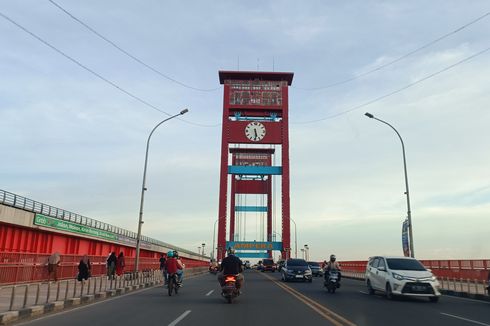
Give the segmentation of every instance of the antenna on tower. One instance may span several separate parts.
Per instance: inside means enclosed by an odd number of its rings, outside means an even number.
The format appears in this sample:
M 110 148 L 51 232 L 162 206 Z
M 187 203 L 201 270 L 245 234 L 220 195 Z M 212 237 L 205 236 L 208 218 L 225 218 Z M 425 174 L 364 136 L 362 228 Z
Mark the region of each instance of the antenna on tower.
M 275 69 L 275 59 L 273 55 L 272 62 L 272 70 L 274 73 Z
M 238 55 L 237 60 L 237 69 L 239 72 L 240 68 L 240 58 Z
M 259 71 L 259 66 L 260 60 L 261 59 L 257 58 L 257 71 Z

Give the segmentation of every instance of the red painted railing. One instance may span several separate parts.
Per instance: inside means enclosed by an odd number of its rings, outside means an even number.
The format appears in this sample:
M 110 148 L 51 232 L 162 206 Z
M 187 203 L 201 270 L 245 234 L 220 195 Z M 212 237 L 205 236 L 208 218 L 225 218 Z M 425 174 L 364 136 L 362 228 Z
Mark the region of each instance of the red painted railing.
M 419 260 L 426 268 L 431 269 L 434 274 L 438 277 L 461 279 L 480 280 L 480 281 L 487 280 L 490 272 L 490 259 L 483 259 L 479 260 Z M 340 263 L 343 270 L 351 272 L 361 273 L 365 272 L 367 261 L 344 261 Z
M 0 284 L 7 284 L 43 281 L 48 279 L 48 274 L 47 263 L 49 254 L 9 253 L 0 253 Z M 58 279 L 66 279 L 75 278 L 78 273 L 78 265 L 82 257 L 78 255 L 60 255 L 61 261 L 57 271 L 57 275 Z M 93 276 L 97 276 L 106 274 L 106 256 L 89 256 L 92 266 L 91 272 Z M 159 260 L 157 259 L 140 257 L 139 270 L 146 270 L 159 269 Z M 183 258 L 183 262 L 187 268 L 199 267 L 208 265 L 207 261 L 199 261 Z M 134 267 L 134 258 L 125 258 L 125 271 L 133 271 Z

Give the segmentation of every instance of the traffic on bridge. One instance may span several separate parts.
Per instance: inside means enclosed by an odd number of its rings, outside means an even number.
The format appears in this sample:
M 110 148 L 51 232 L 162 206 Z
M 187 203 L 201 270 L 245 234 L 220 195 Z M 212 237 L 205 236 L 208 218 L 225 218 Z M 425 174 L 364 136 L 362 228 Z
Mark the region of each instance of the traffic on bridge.
M 490 222 L 489 144 L 490 140 L 489 44 L 490 12 L 486 1 L 432 1 L 388 2 L 381 0 L 349 2 L 189 2 L 127 1 L 5 0 L 0 9 L 0 145 L 0 325 L 285 325 L 490 325 Z

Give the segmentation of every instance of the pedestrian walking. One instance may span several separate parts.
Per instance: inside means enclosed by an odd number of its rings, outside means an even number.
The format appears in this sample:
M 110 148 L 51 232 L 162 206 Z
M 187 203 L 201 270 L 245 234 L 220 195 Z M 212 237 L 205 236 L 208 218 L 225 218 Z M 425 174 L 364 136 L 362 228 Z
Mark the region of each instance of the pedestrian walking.
M 487 282 L 487 290 L 489 297 L 490 295 L 490 270 L 489 272 Z
M 111 253 L 108 259 L 107 260 L 107 273 L 108 279 L 113 279 L 115 278 L 115 274 L 117 259 L 115 252 L 111 252 Z
M 161 256 L 159 260 L 160 266 L 160 271 L 162 272 L 164 279 L 164 284 L 167 284 L 167 277 L 166 262 L 166 258 L 164 254 L 165 253 L 161 253 Z
M 125 261 L 123 252 L 120 252 L 119 256 L 117 257 L 116 266 L 116 273 L 119 277 L 120 276 L 124 273 Z
M 90 260 L 87 255 L 84 255 L 82 259 L 80 261 L 78 267 L 78 273 L 77 280 L 80 281 L 84 280 L 88 280 L 89 277 L 91 277 L 91 264 Z
M 57 252 L 54 253 L 48 257 L 48 281 L 49 283 L 52 277 L 53 277 L 54 281 L 57 282 L 57 270 L 61 260 L 60 258 L 60 254 Z

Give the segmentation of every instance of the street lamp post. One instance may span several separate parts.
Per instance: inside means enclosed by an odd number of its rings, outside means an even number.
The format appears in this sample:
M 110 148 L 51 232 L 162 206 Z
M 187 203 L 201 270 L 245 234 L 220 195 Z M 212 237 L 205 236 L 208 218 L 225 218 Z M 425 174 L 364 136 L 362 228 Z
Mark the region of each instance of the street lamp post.
M 148 158 L 149 145 L 151 137 L 154 132 L 160 125 L 169 120 L 184 114 L 188 112 L 188 109 L 183 109 L 180 113 L 173 115 L 157 124 L 152 130 L 149 135 L 147 142 L 145 158 L 144 166 L 143 179 L 142 185 L 140 207 L 139 214 L 138 229 L 136 243 L 136 251 L 135 266 L 134 271 L 138 273 L 139 263 L 140 250 L 141 234 L 141 230 L 143 222 L 143 216 L 144 196 L 146 189 L 147 191 L 146 184 L 146 177 Z
M 295 221 L 293 220 L 295 219 L 290 218 L 290 220 L 294 223 L 295 229 L 295 258 L 297 258 L 297 226 Z
M 308 262 L 309 258 L 309 247 L 306 243 L 304 246 L 305 250 L 305 260 L 307 260 Z
M 202 256 L 204 256 L 204 253 L 205 243 L 202 243 L 202 254 L 201 252 Z
M 215 242 L 216 228 L 216 224 L 218 221 L 218 219 L 216 219 L 215 223 L 214 221 L 213 236 L 213 245 L 211 254 L 211 258 L 214 259 L 215 255 L 214 257 L 214 250 L 216 249 L 215 246 Z
M 408 177 L 407 172 L 406 159 L 404 143 L 402 138 L 398 131 L 389 123 L 380 119 L 376 118 L 373 114 L 366 112 L 365 115 L 366 116 L 381 122 L 387 125 L 393 129 L 396 133 L 401 141 L 403 157 L 404 170 L 405 182 L 406 192 L 405 190 L 407 205 L 407 216 L 409 227 L 409 237 L 410 255 L 413 259 L 414 255 L 413 236 L 413 230 L 411 218 L 410 200 L 409 193 Z

